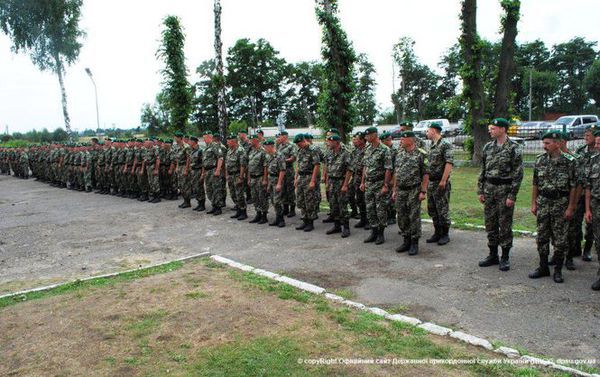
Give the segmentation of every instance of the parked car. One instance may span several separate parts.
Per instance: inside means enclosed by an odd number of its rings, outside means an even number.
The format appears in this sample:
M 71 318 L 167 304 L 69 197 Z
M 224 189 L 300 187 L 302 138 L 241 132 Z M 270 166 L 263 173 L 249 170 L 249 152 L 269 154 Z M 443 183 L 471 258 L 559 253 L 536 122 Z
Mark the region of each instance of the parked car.
M 536 139 L 540 138 L 540 135 L 544 133 L 548 130 L 551 125 L 551 122 L 537 121 L 532 121 L 530 122 L 526 122 L 519 126 L 514 135 L 508 135 L 518 137 L 526 139 Z
M 442 124 L 442 136 L 452 136 L 456 135 L 460 132 L 460 128 L 458 123 L 450 123 L 448 119 L 431 119 L 429 120 L 423 120 L 418 123 L 413 129 L 413 130 L 417 136 L 424 138 L 426 134 L 426 130 L 429 128 L 430 124 L 434 122 L 438 122 Z
M 584 136 L 585 127 L 591 124 L 598 122 L 598 116 L 594 115 L 570 115 L 561 117 L 554 122 L 549 129 L 550 130 L 566 131 L 568 135 L 572 138 L 580 138 Z

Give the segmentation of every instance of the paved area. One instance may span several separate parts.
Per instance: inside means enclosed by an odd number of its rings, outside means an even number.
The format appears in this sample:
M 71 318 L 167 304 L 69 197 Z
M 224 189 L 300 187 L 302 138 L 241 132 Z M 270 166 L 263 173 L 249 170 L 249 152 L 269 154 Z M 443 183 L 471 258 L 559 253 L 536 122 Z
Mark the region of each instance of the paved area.
M 443 247 L 422 244 L 420 254 L 415 257 L 396 254 L 393 250 L 402 241 L 395 228 L 388 228 L 385 245 L 363 244 L 366 231 L 352 229 L 351 238 L 324 235 L 328 225 L 318 222 L 314 232 L 306 233 L 292 229 L 300 220 L 295 218 L 283 229 L 233 220 L 227 214 L 217 217 L 177 208 L 178 201 L 165 201 L 155 205 L 117 197 L 77 192 L 54 188 L 39 182 L 0 176 L 0 294 L 66 280 L 141 266 L 207 251 L 332 289 L 345 289 L 353 292 L 356 301 L 385 308 L 394 307 L 426 321 L 431 321 L 512 346 L 520 346 L 533 353 L 562 358 L 597 358 L 600 353 L 600 294 L 591 290 L 598 264 L 596 258 L 590 264 L 577 260 L 578 271 L 565 271 L 565 284 L 556 284 L 549 278 L 534 281 L 527 278 L 527 272 L 536 267 L 537 257 L 534 240 L 530 238 L 516 238 L 511 272 L 502 273 L 494 267 L 481 270 L 476 262 L 487 252 L 484 232 L 452 230 L 450 244 Z M 424 223 L 424 235 L 431 232 L 430 226 Z

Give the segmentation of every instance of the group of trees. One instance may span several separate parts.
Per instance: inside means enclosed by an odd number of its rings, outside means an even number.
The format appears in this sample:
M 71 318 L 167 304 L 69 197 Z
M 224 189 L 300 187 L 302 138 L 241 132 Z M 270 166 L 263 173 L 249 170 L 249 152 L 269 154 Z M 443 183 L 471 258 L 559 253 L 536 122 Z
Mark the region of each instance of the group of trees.
M 2 135 L 1 139 L 4 143 L 10 140 L 25 140 L 32 143 L 63 142 L 69 140 L 69 135 L 64 129 L 60 128 L 55 129 L 54 131 L 50 132 L 45 127 L 41 131 L 33 130 L 23 133 L 19 132 L 15 132 L 10 135 Z

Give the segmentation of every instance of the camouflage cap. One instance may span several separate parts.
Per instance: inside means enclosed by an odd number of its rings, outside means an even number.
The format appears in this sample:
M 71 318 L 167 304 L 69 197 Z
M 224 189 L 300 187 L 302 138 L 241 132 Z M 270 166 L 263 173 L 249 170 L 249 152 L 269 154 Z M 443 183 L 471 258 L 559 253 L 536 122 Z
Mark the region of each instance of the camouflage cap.
M 373 134 L 377 134 L 378 132 L 377 128 L 375 127 L 370 127 L 368 128 L 364 131 L 365 136 L 366 135 Z
M 510 127 L 510 123 L 504 118 L 496 118 L 491 121 L 491 125 L 497 126 L 498 127 L 502 127 L 506 129 L 507 129 Z
M 542 141 L 544 139 L 548 139 L 559 140 L 563 138 L 563 133 L 559 131 L 549 131 L 545 133 L 544 133 L 542 137 Z

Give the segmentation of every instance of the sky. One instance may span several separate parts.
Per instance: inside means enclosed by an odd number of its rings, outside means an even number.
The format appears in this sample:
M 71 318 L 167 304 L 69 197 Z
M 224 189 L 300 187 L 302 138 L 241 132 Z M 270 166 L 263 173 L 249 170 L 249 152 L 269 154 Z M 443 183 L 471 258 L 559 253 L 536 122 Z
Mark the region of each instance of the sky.
M 72 129 L 79 130 L 96 127 L 96 114 L 93 84 L 85 72 L 86 66 L 92 71 L 98 92 L 100 127 L 139 127 L 141 108 L 144 103 L 152 103 L 160 88 L 162 63 L 156 59 L 163 19 L 167 14 L 180 16 L 186 35 L 185 55 L 191 83 L 196 82 L 195 69 L 202 61 L 213 58 L 213 0 L 84 0 L 80 25 L 86 33 L 78 62 L 67 68 L 65 79 Z M 366 53 L 375 66 L 377 83 L 376 100 L 381 110 L 391 108 L 390 97 L 393 85 L 398 86 L 399 81 L 392 78 L 392 47 L 403 35 L 415 39 L 415 51 L 420 61 L 437 70 L 439 59 L 459 38 L 460 0 L 339 0 L 340 20 L 357 53 Z M 321 32 L 314 13 L 314 0 L 222 0 L 222 27 L 223 55 L 240 38 L 267 39 L 288 63 L 320 59 Z M 15 55 L 11 50 L 11 42 L 7 36 L 0 34 L 0 132 L 23 132 L 35 129 L 64 127 L 58 79 L 54 73 L 38 71 L 26 54 Z M 600 40 L 597 16 L 600 12 L 600 0 L 522 0 L 518 42 L 526 42 L 541 39 L 549 46 L 580 36 L 595 42 Z M 478 0 L 478 32 L 484 39 L 501 40 L 499 0 Z

